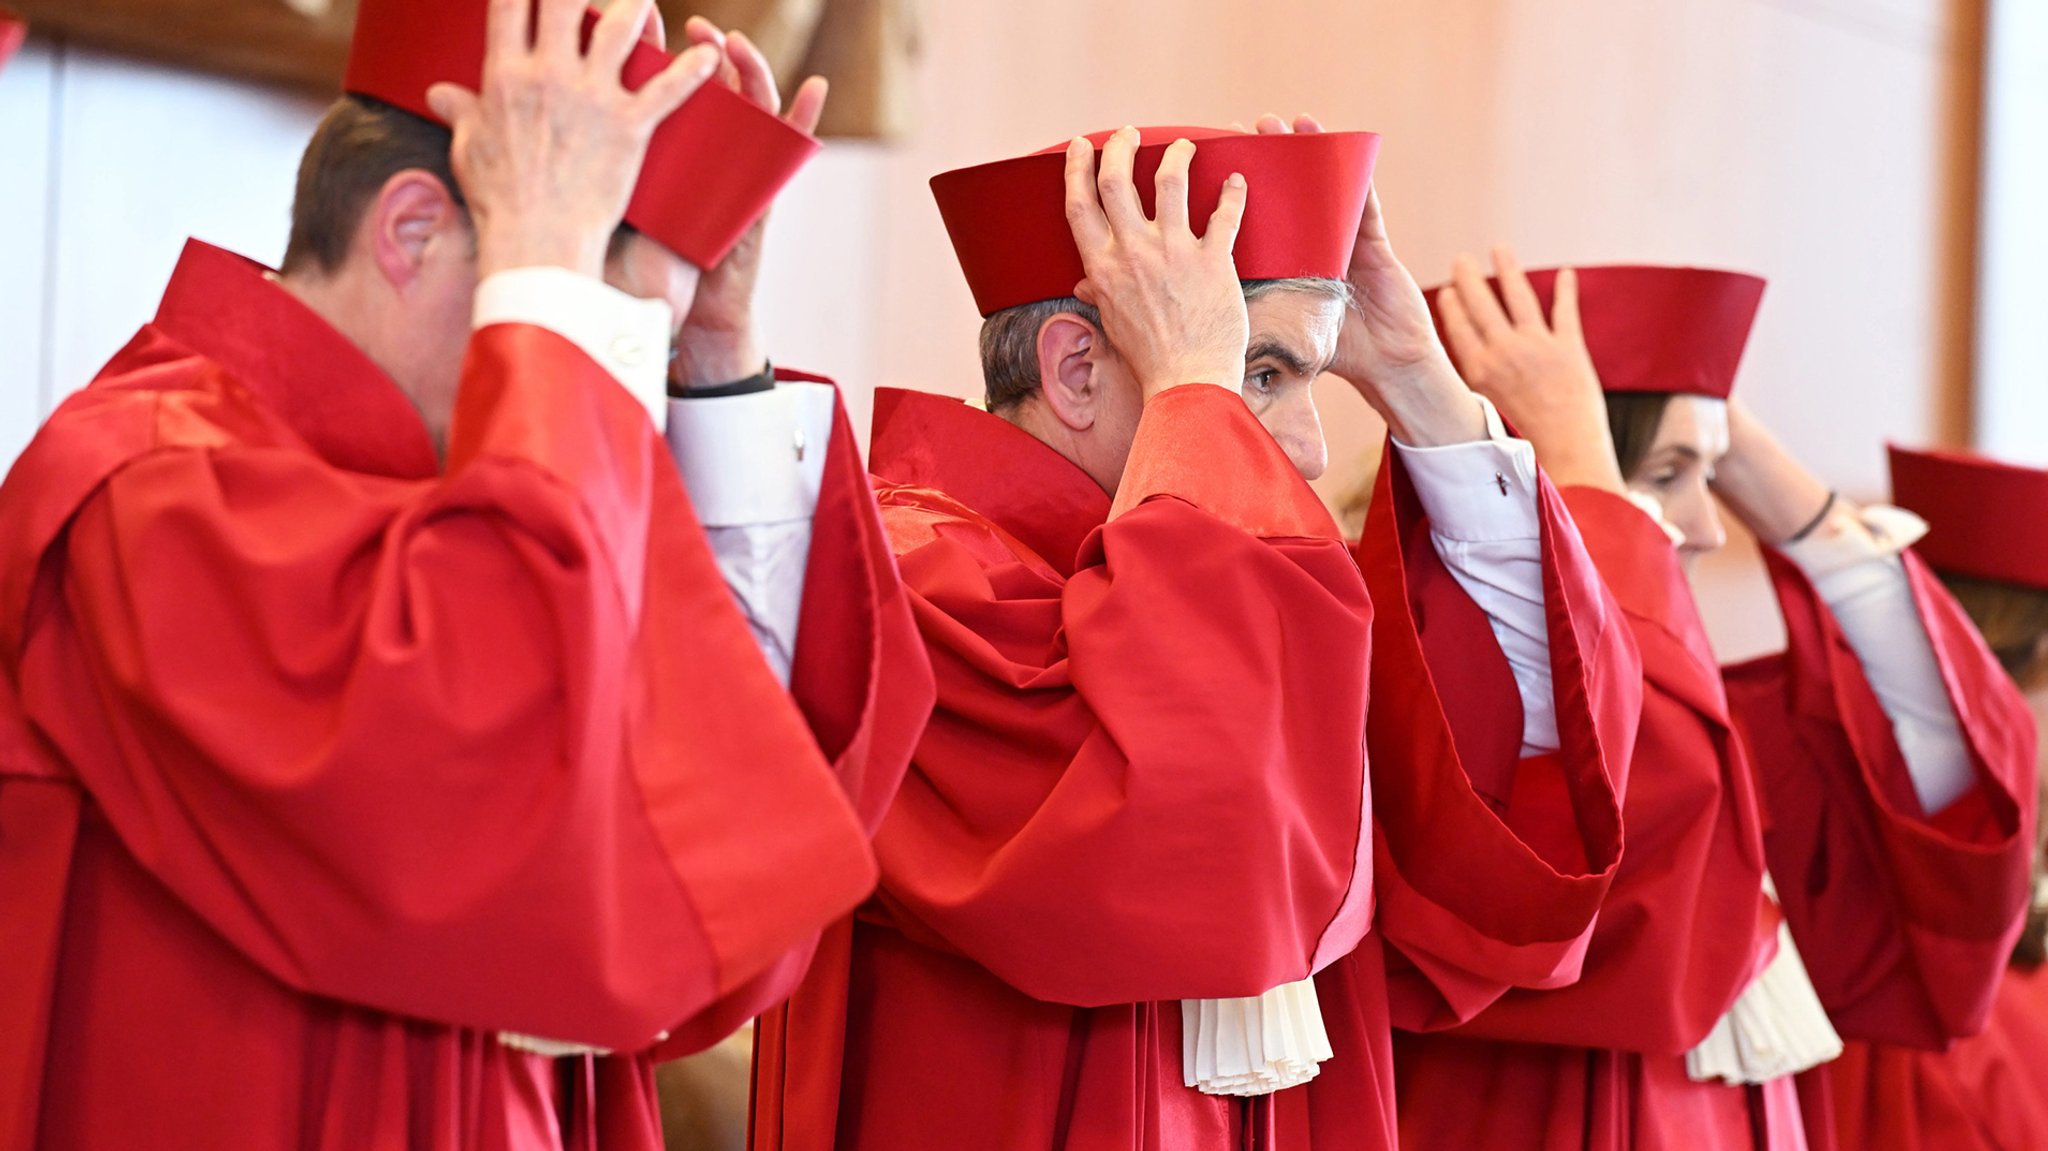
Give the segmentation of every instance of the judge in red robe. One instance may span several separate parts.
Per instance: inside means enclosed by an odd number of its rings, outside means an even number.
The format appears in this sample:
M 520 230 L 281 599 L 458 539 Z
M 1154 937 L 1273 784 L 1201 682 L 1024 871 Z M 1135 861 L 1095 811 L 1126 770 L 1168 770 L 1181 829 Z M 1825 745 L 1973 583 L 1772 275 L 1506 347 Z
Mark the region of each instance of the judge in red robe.
M 281 274 L 195 241 L 179 263 L 155 320 L 49 420 L 0 490 L 0 1148 L 658 1149 L 650 1067 L 655 1044 L 702 1045 L 787 993 L 823 926 L 865 896 L 875 871 L 868 839 L 929 705 L 930 681 L 843 416 L 825 393 L 826 438 L 800 554 L 808 554 L 790 696 L 749 627 L 789 634 L 728 590 L 718 524 L 768 530 L 768 520 L 696 513 L 648 408 L 665 402 L 666 350 L 704 267 L 702 303 L 747 312 L 745 269 L 720 262 L 784 178 L 720 156 L 733 201 L 698 215 L 648 188 L 604 262 L 642 148 L 671 164 L 699 146 L 668 113 L 717 63 L 714 48 L 679 60 L 634 41 L 633 5 L 616 6 L 579 51 L 581 5 L 543 0 L 531 47 L 523 27 L 493 24 L 500 66 L 483 106 L 454 93 L 455 169 L 477 225 L 455 200 L 448 130 L 361 96 L 337 104 L 308 152 L 292 251 Z M 365 5 L 354 76 L 391 99 L 402 79 L 462 79 L 486 39 L 483 4 Z M 763 383 L 756 396 L 675 400 L 676 425 L 720 420 L 730 438 L 769 436 L 788 470 L 792 430 L 767 408 L 819 411 L 818 395 Z M 705 88 L 695 112 L 740 138 L 802 136 L 746 100 Z M 578 124 L 573 137 L 533 122 L 540 109 Z
M 1999 984 L 1984 1031 L 1939 1052 L 1895 1044 L 1855 1042 L 1827 1070 L 1838 1147 L 1878 1151 L 2016 1151 L 2048 1146 L 2048 1081 L 2041 1072 L 2048 1057 L 2048 974 L 2042 966 L 2048 912 L 2039 879 L 2027 927 Z M 2048 520 L 2048 472 L 1977 457 L 1894 447 L 1891 451 L 1893 500 L 1930 522 L 1930 531 L 1918 551 L 1958 599 L 2018 685 L 2038 688 L 2048 673 L 2048 538 L 2034 527 Z
M 1631 646 L 1532 456 L 1447 369 L 1416 288 L 1393 257 L 1368 187 L 1373 136 L 1317 133 L 1308 121 L 1251 135 L 1183 129 L 1125 133 L 938 177 L 933 185 L 981 310 L 990 414 L 939 396 L 883 392 L 872 457 L 888 526 L 940 681 L 940 704 L 878 841 L 882 886 L 760 1036 L 754 1141 L 758 1148 L 1367 1148 L 1393 1145 L 1385 946 L 1402 948 L 1403 1003 L 1415 1012 L 1471 1012 L 1509 986 L 1568 982 L 1617 858 L 1616 750 L 1631 743 L 1639 677 Z M 1248 338 L 1196 372 L 1146 360 L 1199 342 L 1203 329 L 1148 331 L 1111 258 L 1091 243 L 1105 212 L 1130 262 L 1230 197 L 1230 172 L 1251 183 L 1229 291 L 1248 301 Z M 1395 598 L 1376 622 L 1357 563 L 1302 477 L 1321 470 L 1324 449 L 1307 389 L 1332 362 L 1386 410 L 1401 446 L 1364 553 L 1373 590 Z M 1372 718 L 1371 793 L 1365 779 L 1366 698 L 1381 689 L 1384 657 L 1392 706 Z M 1372 332 L 1342 310 L 1347 280 L 1379 302 Z M 1314 1032 L 1306 1068 L 1288 1064 L 1292 1031 Z M 1157 170 L 1156 225 L 1146 221 L 1132 182 L 1150 193 Z M 1382 356 L 1427 366 L 1410 378 L 1386 370 Z M 1418 356 L 1387 352 L 1402 335 L 1420 340 Z
M 1404 1147 L 1783 1149 L 1825 1145 L 1826 1101 L 1791 1078 L 1837 1053 L 1840 1034 L 1936 1045 L 1979 1027 L 2024 903 L 2033 806 L 2033 735 L 2024 705 L 1966 620 L 1909 550 L 1913 524 L 1889 509 L 1859 509 L 1826 490 L 1728 396 L 1763 284 L 1752 277 L 1692 269 L 1614 268 L 1525 276 L 1503 250 L 1495 285 L 1468 259 L 1434 302 L 1461 370 L 1528 433 L 1553 473 L 1587 461 L 1567 499 L 1589 548 L 1638 633 L 1648 693 L 1623 815 L 1628 847 L 1577 984 L 1561 991 L 1513 993 L 1455 1033 L 1403 1037 L 1398 1045 Z M 1726 501 L 1761 539 L 1790 640 L 1786 652 L 1725 673 L 1716 667 L 1684 575 L 1684 560 L 1724 542 L 1713 496 Z

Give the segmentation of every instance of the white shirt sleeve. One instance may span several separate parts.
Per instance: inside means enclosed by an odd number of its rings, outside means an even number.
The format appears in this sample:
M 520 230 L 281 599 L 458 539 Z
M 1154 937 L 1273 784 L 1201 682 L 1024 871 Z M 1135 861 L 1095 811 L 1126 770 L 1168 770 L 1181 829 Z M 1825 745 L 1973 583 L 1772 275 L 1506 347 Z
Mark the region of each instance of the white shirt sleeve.
M 578 346 L 642 403 L 659 429 L 665 416 L 668 355 L 674 320 L 673 311 L 665 302 L 634 297 L 599 280 L 564 268 L 551 266 L 514 269 L 489 275 L 478 287 L 473 322 L 477 329 L 500 323 L 521 323 L 547 328 Z
M 816 383 L 783 383 L 770 390 L 731 397 L 670 399 L 666 439 L 726 582 L 734 594 L 773 670 L 787 686 L 793 662 L 812 530 L 836 406 L 833 388 Z
M 1781 549 L 1810 579 L 1842 629 L 1891 723 L 1918 797 L 1926 813 L 1936 814 L 1966 794 L 1975 784 L 1974 768 L 1929 638 L 1914 601 L 1900 552 L 1926 533 L 1927 524 L 1907 511 L 1881 505 L 1858 510 L 1844 504 L 1809 538 Z
M 1480 397 L 1490 438 L 1465 444 L 1423 448 L 1394 443 L 1429 520 L 1434 547 L 1449 571 L 1485 614 L 1515 677 L 1523 709 L 1522 753 L 1525 757 L 1559 750 L 1543 576 L 1540 518 L 1536 501 L 1538 471 L 1532 445 L 1508 436 L 1494 405 Z

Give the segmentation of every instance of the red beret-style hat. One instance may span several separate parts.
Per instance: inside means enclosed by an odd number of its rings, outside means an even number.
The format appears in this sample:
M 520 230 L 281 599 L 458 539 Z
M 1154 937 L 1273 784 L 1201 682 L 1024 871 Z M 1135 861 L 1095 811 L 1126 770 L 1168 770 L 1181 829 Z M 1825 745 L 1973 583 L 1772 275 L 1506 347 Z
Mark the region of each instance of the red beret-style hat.
M 820 147 L 817 141 L 714 80 L 706 83 L 656 129 L 624 220 L 701 268 L 716 265 L 768 208 L 779 191 Z M 452 82 L 476 89 L 482 77 L 487 7 L 485 0 L 361 0 L 344 86 L 349 93 L 373 98 L 438 122 L 426 102 L 426 92 L 435 83 Z M 622 71 L 625 83 L 636 90 L 669 64 L 671 55 L 644 42 L 636 47 Z M 586 13 L 585 33 L 594 25 L 595 13 Z
M 1979 456 L 1939 451 L 1917 451 L 1891 446 L 1892 502 L 1927 519 L 1930 531 L 1914 548 L 1931 567 L 1941 572 L 2048 590 L 2048 471 L 2004 463 Z
M 27 33 L 27 24 L 11 10 L 0 6 L 0 68 L 4 68 L 11 57 L 22 45 Z
M 1133 173 L 1147 215 L 1155 211 L 1154 176 L 1168 144 L 1185 137 L 1197 145 L 1189 176 L 1190 219 L 1199 235 L 1217 206 L 1226 177 L 1237 171 L 1248 180 L 1247 210 L 1233 250 L 1240 280 L 1345 277 L 1371 182 L 1380 137 L 1372 132 L 1340 132 L 1266 135 L 1197 127 L 1142 128 Z M 932 190 L 981 314 L 985 317 L 1011 307 L 1070 296 L 1085 274 L 1065 213 L 1065 143 L 1029 155 L 942 173 L 931 180 Z M 1088 137 L 1099 148 L 1114 133 L 1101 131 Z
M 1710 269 L 1654 266 L 1596 266 L 1576 269 L 1581 325 L 1604 391 L 1688 394 L 1724 400 L 1730 397 L 1738 368 L 1766 283 L 1754 275 Z M 1553 305 L 1556 268 L 1527 273 L 1546 315 Z M 1428 292 L 1429 304 L 1441 330 L 1438 297 L 1449 285 Z M 1488 283 L 1499 294 L 1497 279 Z

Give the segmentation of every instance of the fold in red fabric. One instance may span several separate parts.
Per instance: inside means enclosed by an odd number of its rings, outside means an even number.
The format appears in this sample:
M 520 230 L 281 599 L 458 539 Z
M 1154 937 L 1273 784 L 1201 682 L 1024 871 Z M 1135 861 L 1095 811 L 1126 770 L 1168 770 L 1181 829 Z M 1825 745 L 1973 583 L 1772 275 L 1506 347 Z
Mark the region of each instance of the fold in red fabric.
M 506 324 L 473 337 L 444 472 L 407 400 L 359 351 L 246 261 L 195 243 L 178 269 L 157 319 L 51 419 L 0 492 L 0 886 L 19 907 L 0 968 L 0 1147 L 658 1148 L 646 1054 L 555 1063 L 500 1047 L 501 1029 L 641 1053 L 665 1030 L 697 1037 L 767 1006 L 792 984 L 821 927 L 865 896 L 875 871 L 864 825 L 895 785 L 931 689 L 842 418 L 807 579 L 804 625 L 840 642 L 829 677 L 798 657 L 799 705 L 775 682 L 724 585 L 662 442 L 637 404 L 574 345 L 543 329 Z
M 753 1146 L 788 1151 L 857 1148 L 1173 1149 L 1394 1147 L 1387 980 L 1371 921 L 1374 867 L 1363 757 L 1369 647 L 1379 634 L 1357 566 L 1318 501 L 1234 394 L 1190 385 L 1149 404 L 1115 502 L 1070 462 L 1009 423 L 944 398 L 886 391 L 878 398 L 873 460 L 885 514 L 940 682 L 940 704 L 877 845 L 884 874 L 877 898 L 830 939 L 802 988 L 760 1027 Z M 1475 863 L 1514 858 L 1490 901 L 1469 873 L 1433 890 L 1404 938 L 1429 953 L 1432 975 L 1455 971 L 1457 994 L 1489 997 L 1514 980 L 1566 977 L 1618 848 L 1605 749 L 1627 734 L 1640 673 L 1589 566 L 1556 573 L 1569 752 L 1544 769 L 1569 776 L 1562 811 L 1527 821 L 1567 848 L 1545 856 L 1472 798 L 1456 728 L 1513 728 L 1463 733 L 1515 765 L 1522 723 L 1511 674 L 1457 724 L 1430 710 L 1372 750 L 1374 769 L 1412 773 L 1423 796 L 1401 795 L 1418 819 L 1440 810 L 1486 840 Z M 1250 1101 L 1208 1097 L 1182 1085 L 1179 999 L 1251 995 L 1312 972 L 1336 1053 L 1310 1085 Z M 1498 651 L 1483 617 L 1467 599 L 1433 627 Z M 1478 907 L 1527 929 L 1500 942 L 1480 939 Z M 1413 579 L 1456 589 L 1425 541 Z M 1394 677 L 1422 666 L 1422 640 L 1408 631 Z M 1390 544 L 1391 596 L 1408 595 L 1402 550 Z M 1551 496 L 1558 548 L 1577 548 Z M 1500 910 L 1515 897 L 1546 899 L 1544 909 Z M 1426 684 L 1395 703 L 1424 707 Z
M 1806 1115 L 1790 1079 L 1752 1088 L 1690 1081 L 1683 1059 L 1772 955 L 1780 912 L 1760 895 L 1768 804 L 1769 860 L 1791 925 L 1826 1005 L 1848 1035 L 1865 1028 L 1960 1034 L 1989 993 L 1984 949 L 2016 930 L 2027 860 L 2008 840 L 2029 822 L 2030 794 L 2014 788 L 2031 774 L 2031 742 L 2021 744 L 2014 696 L 1987 678 L 1981 641 L 1956 627 L 1955 607 L 1914 568 L 1915 592 L 1980 769 L 1977 792 L 1934 821 L 1897 801 L 1912 794 L 1889 724 L 1826 607 L 1781 559 L 1771 567 L 1792 640 L 1785 655 L 1724 674 L 1716 667 L 1674 550 L 1650 517 L 1618 497 L 1576 488 L 1565 495 L 1590 551 L 1634 629 L 1643 658 L 1647 698 L 1622 813 L 1628 846 L 1575 986 L 1550 991 L 1512 992 L 1456 1032 L 1395 1039 L 1404 1147 L 1570 1147 L 1617 1151 L 1821 1148 L 1825 1116 Z M 1944 913 L 1917 901 L 1934 874 L 1963 882 Z

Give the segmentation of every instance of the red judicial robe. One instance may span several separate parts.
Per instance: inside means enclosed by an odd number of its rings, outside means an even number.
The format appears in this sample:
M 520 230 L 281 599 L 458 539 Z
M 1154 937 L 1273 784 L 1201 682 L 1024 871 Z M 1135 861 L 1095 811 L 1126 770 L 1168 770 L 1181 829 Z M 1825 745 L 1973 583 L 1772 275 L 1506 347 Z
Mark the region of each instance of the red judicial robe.
M 661 438 L 626 391 L 569 342 L 542 328 L 500 324 L 472 337 L 445 472 L 407 399 L 360 351 L 247 261 L 196 242 L 187 249 L 154 321 L 50 419 L 0 492 L 0 1074 L 0 1148 L 518 1149 L 659 1146 L 648 1049 L 660 1031 L 699 1044 L 787 993 L 823 926 L 867 894 L 874 872 L 869 840 L 930 702 L 930 682 L 842 415 L 817 516 L 792 701 L 774 680 L 721 579 Z M 503 1030 L 641 1054 L 548 1060 L 500 1045 Z
M 1579 559 L 1551 574 L 1566 753 L 1534 769 L 1527 823 L 1545 829 L 1542 849 L 1523 843 L 1464 779 L 1455 725 L 1441 715 L 1422 649 L 1431 636 L 1485 644 L 1491 750 L 1516 758 L 1522 725 L 1515 684 L 1479 610 L 1454 589 L 1414 508 L 1385 528 L 1373 576 L 1398 598 L 1411 574 L 1443 619 L 1422 637 L 1405 598 L 1379 632 L 1356 564 L 1313 494 L 1236 395 L 1190 386 L 1148 404 L 1115 501 L 1055 451 L 1004 421 L 943 397 L 882 392 L 873 454 L 885 519 L 940 681 L 940 704 L 876 845 L 884 874 L 877 896 L 834 940 L 786 1007 L 762 1019 L 757 1057 L 755 1148 L 1056 1148 L 1391 1147 L 1387 985 L 1378 933 L 1367 938 L 1377 866 L 1393 868 L 1380 916 L 1399 914 L 1418 953 L 1407 972 L 1459 976 L 1417 1003 L 1485 1001 L 1512 979 L 1568 980 L 1618 855 L 1618 806 L 1606 751 L 1628 746 L 1640 678 L 1632 649 L 1560 510 L 1546 517 L 1546 542 Z M 1336 1056 L 1310 1086 L 1252 1102 L 1207 1096 L 1182 1085 L 1180 998 L 1247 996 L 1314 972 Z M 1368 644 L 1392 647 L 1401 707 L 1429 707 L 1396 741 L 1403 758 L 1373 761 L 1402 776 L 1390 793 L 1404 819 L 1440 812 L 1447 834 L 1464 833 L 1490 888 L 1460 869 L 1375 843 L 1363 772 Z
M 1843 1057 L 1827 1069 L 1833 1104 L 1836 1144 L 1847 1151 L 2034 1151 L 2048 1145 L 2048 969 L 2015 967 L 2001 980 L 1985 1031 L 1959 1041 L 1946 1052 L 1930 1052 L 1892 1045 L 1849 1043 Z
M 1773 556 L 1770 569 L 1790 633 L 1788 652 L 1727 672 L 1717 669 L 1675 551 L 1654 521 L 1617 496 L 1577 489 L 1567 495 L 1590 550 L 1636 630 L 1648 689 L 1623 814 L 1628 846 L 1576 986 L 1553 992 L 1513 992 L 1456 1033 L 1396 1037 L 1404 1148 L 1785 1149 L 1806 1143 L 1799 1087 L 1783 1080 L 1755 1088 L 1689 1081 L 1683 1060 L 1773 954 L 1780 913 L 1789 921 L 1822 1000 L 1844 1034 L 1956 1035 L 1980 1025 L 1997 960 L 2002 962 L 2024 906 L 2032 769 L 2031 718 L 1971 626 L 1913 557 L 1907 561 L 1917 599 L 1977 765 L 1978 789 L 1932 821 L 1920 812 L 1888 721 L 1827 609 L 1789 561 Z M 1784 904 L 1782 912 L 1759 894 L 1766 858 Z

